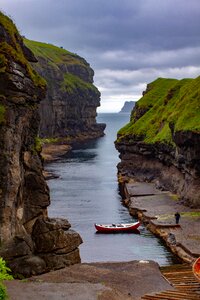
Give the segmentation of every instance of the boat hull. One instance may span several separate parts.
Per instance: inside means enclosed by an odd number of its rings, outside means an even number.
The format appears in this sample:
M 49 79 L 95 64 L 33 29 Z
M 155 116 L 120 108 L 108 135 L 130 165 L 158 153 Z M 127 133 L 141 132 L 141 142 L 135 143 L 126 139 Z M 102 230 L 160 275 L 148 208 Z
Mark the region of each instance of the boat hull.
M 128 224 L 124 224 L 124 226 L 116 225 L 111 224 L 109 225 L 95 224 L 95 227 L 97 231 L 103 233 L 107 233 L 112 232 L 110 233 L 121 232 L 132 232 L 136 231 L 139 226 L 140 226 L 140 222 L 135 222 L 137 223 L 131 223 L 130 225 Z
M 196 278 L 200 281 L 200 257 L 194 262 L 193 267 L 193 272 Z

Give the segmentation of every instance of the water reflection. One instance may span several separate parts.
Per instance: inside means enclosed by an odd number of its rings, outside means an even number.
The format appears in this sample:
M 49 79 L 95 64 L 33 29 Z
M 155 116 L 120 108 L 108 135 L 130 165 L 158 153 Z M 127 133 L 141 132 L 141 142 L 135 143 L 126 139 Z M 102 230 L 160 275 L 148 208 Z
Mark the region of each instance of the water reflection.
M 96 231 L 96 234 L 111 234 L 109 235 L 116 234 L 118 235 L 123 234 L 127 234 L 125 235 L 132 234 L 140 234 L 140 230 L 136 229 L 134 230 L 131 231 L 133 232 L 111 232 L 113 233 L 108 232 L 104 232 Z
M 161 265 L 174 263 L 174 257 L 163 245 L 160 241 L 156 238 L 143 226 L 139 227 L 140 234 L 123 233 L 117 234 L 96 234 L 95 223 L 128 223 L 137 221 L 129 215 L 128 210 L 121 204 L 121 198 L 118 193 L 117 171 L 116 166 L 119 161 L 118 154 L 114 147 L 114 142 L 117 130 L 123 126 L 128 120 L 129 116 L 114 114 L 103 114 L 99 116 L 99 122 L 107 123 L 106 132 L 106 136 L 94 141 L 85 144 L 71 152 L 60 160 L 50 164 L 46 167 L 60 176 L 59 179 L 53 179 L 48 182 L 50 189 L 52 202 L 49 211 L 49 216 L 56 217 L 68 218 L 74 229 L 79 232 L 84 242 L 80 247 L 82 262 L 109 261 L 125 261 L 145 259 L 155 260 Z
M 70 163 L 77 163 L 77 162 L 79 163 L 89 161 L 91 161 L 96 158 L 97 154 L 97 153 L 86 151 L 78 150 L 80 151 L 76 150 L 78 151 L 73 151 L 69 154 L 65 156 L 69 164 Z M 61 162 L 63 161 L 63 163 L 67 161 L 66 160 L 62 160 Z

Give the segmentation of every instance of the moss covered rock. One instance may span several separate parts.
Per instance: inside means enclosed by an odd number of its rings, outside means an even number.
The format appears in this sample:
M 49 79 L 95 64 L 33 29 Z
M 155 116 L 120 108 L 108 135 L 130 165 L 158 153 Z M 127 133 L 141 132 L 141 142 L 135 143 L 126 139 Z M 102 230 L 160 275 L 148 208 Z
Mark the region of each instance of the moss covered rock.
M 131 116 L 130 122 L 118 132 L 118 138 L 115 145 L 121 154 L 121 162 L 118 167 L 120 172 L 128 174 L 142 180 L 155 181 L 162 188 L 176 192 L 190 205 L 200 206 L 200 105 L 200 76 L 195 79 L 185 79 L 181 80 L 160 78 L 149 84 L 141 99 L 136 104 Z
M 163 142 L 164 143 L 174 144 L 173 137 L 173 133 L 180 131 L 191 131 L 200 133 L 200 77 L 193 79 L 185 79 L 181 80 L 160 78 L 148 85 L 147 90 L 142 98 L 137 103 L 135 108 L 132 113 L 130 123 L 119 131 L 119 139 L 123 139 L 123 137 L 130 135 L 134 135 L 141 138 L 144 142 L 149 143 Z
M 35 222 L 39 219 L 46 222 L 55 224 L 55 220 L 48 220 L 47 208 L 50 203 L 49 190 L 42 172 L 43 169 L 40 155 L 38 151 L 38 142 L 37 138 L 39 127 L 39 103 L 45 97 L 46 85 L 45 80 L 39 76 L 30 64 L 37 61 L 33 54 L 23 43 L 23 39 L 19 34 L 16 27 L 8 17 L 0 13 L 0 150 L 0 254 L 8 263 L 14 273 L 22 274 L 25 276 L 30 276 L 50 270 L 45 261 L 45 255 L 41 258 L 35 246 L 36 237 L 32 234 Z M 68 253 L 67 248 L 61 262 L 71 263 L 80 262 L 78 244 L 76 241 L 75 257 L 73 261 L 65 257 Z M 58 231 L 64 235 L 67 227 L 59 225 Z M 55 265 L 51 268 L 57 268 L 56 263 L 56 258 L 57 254 L 51 252 L 51 248 L 48 254 L 54 255 L 55 259 Z M 74 253 L 70 250 L 70 255 Z M 54 232 L 56 235 L 56 228 Z
M 36 59 L 30 50 L 24 45 L 23 40 L 18 31 L 14 23 L 7 16 L 0 12 L 0 31 L 1 35 L 0 52 L 1 50 L 0 57 L 0 74 L 4 74 L 11 69 L 10 61 L 14 60 L 18 64 L 22 66 L 26 72 L 27 76 L 32 80 L 35 85 L 39 87 L 44 88 L 46 84 L 44 79 L 38 75 L 38 74 L 31 66 L 28 62 L 28 60 L 31 61 L 36 62 Z M 21 74 L 19 70 L 18 75 Z
M 40 106 L 41 123 L 40 126 L 40 136 L 44 138 L 48 137 L 75 137 L 79 136 L 87 138 L 92 138 L 102 136 L 105 126 L 96 123 L 96 110 L 100 103 L 100 93 L 97 88 L 93 85 L 93 80 L 94 72 L 86 61 L 86 60 L 81 57 L 62 48 L 57 47 L 53 45 L 32 41 L 24 39 L 26 46 L 30 48 L 38 59 L 38 63 L 34 67 L 45 79 L 47 83 L 47 96 Z

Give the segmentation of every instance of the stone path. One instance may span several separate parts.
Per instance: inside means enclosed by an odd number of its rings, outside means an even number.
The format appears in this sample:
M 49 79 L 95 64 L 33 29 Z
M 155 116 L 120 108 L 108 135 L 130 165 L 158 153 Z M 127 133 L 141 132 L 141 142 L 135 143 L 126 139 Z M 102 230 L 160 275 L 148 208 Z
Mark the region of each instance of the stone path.
M 125 184 L 125 192 L 127 199 L 129 210 L 132 215 L 136 215 L 146 223 L 151 231 L 165 240 L 168 246 L 170 246 L 171 250 L 187 262 L 192 262 L 195 258 L 200 256 L 200 209 L 193 209 L 186 206 L 181 203 L 177 196 L 168 192 L 163 192 L 155 188 L 154 184 L 148 183 L 129 182 Z M 180 225 L 176 225 L 174 215 L 177 211 L 181 214 Z

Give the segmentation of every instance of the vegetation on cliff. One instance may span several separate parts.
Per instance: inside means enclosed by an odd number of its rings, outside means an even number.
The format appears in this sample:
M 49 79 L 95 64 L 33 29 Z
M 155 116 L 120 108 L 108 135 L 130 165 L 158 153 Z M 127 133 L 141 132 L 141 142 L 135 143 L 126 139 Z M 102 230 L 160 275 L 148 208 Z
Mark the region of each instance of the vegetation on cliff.
M 191 131 L 200 133 L 200 76 L 195 79 L 186 79 L 180 80 L 159 78 L 147 86 L 147 89 L 142 98 L 138 101 L 134 110 L 132 111 L 131 120 L 126 126 L 119 130 L 118 135 L 118 141 L 124 138 L 142 140 L 147 143 L 151 143 L 153 144 L 157 142 L 171 144 L 173 145 L 173 134 L 178 131 Z
M 15 25 L 11 19 L 2 13 L 0 11 L 0 27 L 3 27 L 5 31 L 4 39 L 2 39 L 0 46 L 0 73 L 5 73 L 7 68 L 9 67 L 9 63 L 12 59 L 16 62 L 23 66 L 26 70 L 28 75 L 36 86 L 44 88 L 46 84 L 45 80 L 39 76 L 35 70 L 30 65 L 25 57 L 24 52 L 25 50 L 23 45 L 23 41 Z
M 40 126 L 40 137 L 45 138 L 64 138 L 81 136 L 87 138 L 95 138 L 103 135 L 104 126 L 96 123 L 96 110 L 100 103 L 100 93 L 93 83 L 94 72 L 87 61 L 83 58 L 62 48 L 53 45 L 24 39 L 26 45 L 34 54 L 38 61 L 38 63 L 33 66 L 38 73 L 45 78 L 47 85 L 47 91 L 46 98 L 40 103 L 40 115 L 41 119 Z
M 74 90 L 81 90 L 86 91 L 88 90 L 93 91 L 98 93 L 98 90 L 92 83 L 86 82 L 77 76 L 69 73 L 66 73 L 64 76 L 64 80 L 62 84 L 62 86 L 63 90 L 70 94 L 74 92 Z
M 11 272 L 10 267 L 9 269 L 6 265 L 6 262 L 4 261 L 2 257 L 0 257 L 0 300 L 4 300 L 9 299 L 7 292 L 7 289 L 3 282 L 5 280 L 12 280 L 13 278 L 14 277 L 10 274 Z
M 24 42 L 29 49 L 30 49 L 39 60 L 41 59 L 47 61 L 49 66 L 57 72 L 63 69 L 63 79 L 60 83 L 60 88 L 68 93 L 73 93 L 73 91 L 77 89 L 84 90 L 92 90 L 98 92 L 97 88 L 92 84 L 93 80 L 93 72 L 86 60 L 79 56 L 60 47 L 51 44 L 43 43 L 26 39 L 24 39 Z M 38 66 L 39 70 L 43 68 L 41 61 Z
M 24 45 L 23 40 L 12 21 L 7 17 L 0 13 L 0 55 L 1 59 L 0 94 L 0 204 L 0 257 L 5 259 L 14 276 L 18 278 L 22 276 L 29 277 L 55 269 L 61 268 L 67 265 L 80 262 L 80 257 L 78 247 L 82 241 L 80 236 L 75 232 L 69 229 L 71 226 L 67 220 L 52 219 L 48 218 L 47 208 L 50 203 L 50 197 L 48 187 L 42 172 L 43 168 L 39 153 L 40 149 L 40 141 L 37 137 L 39 129 L 39 109 L 40 101 L 45 98 L 46 86 L 44 79 L 37 75 L 35 69 L 30 63 L 36 63 L 37 60 L 31 51 Z M 2 279 L 8 279 L 7 268 L 2 260 L 0 259 L 0 299 L 6 296 L 6 292 L 1 283 Z
M 78 87 L 86 89 L 93 89 L 96 87 L 91 83 L 93 82 L 92 75 L 93 77 L 93 72 L 90 67 L 86 60 L 79 56 L 60 47 L 50 44 L 24 39 L 25 44 L 34 54 L 39 60 L 38 69 L 43 69 L 43 65 L 41 61 L 45 60 L 50 68 L 57 72 L 63 69 L 63 72 L 65 75 L 63 79 L 60 83 L 60 87 L 63 89 L 66 85 L 66 92 L 71 91 Z M 79 73 L 79 76 L 76 74 L 78 69 Z
M 45 57 L 49 59 L 49 63 L 57 64 L 66 61 L 70 64 L 72 64 L 74 62 L 81 64 L 83 64 L 83 60 L 78 60 L 79 56 L 62 48 L 63 47 L 58 47 L 52 44 L 49 44 L 31 40 L 24 38 L 24 42 L 28 48 L 30 48 L 37 57 Z

